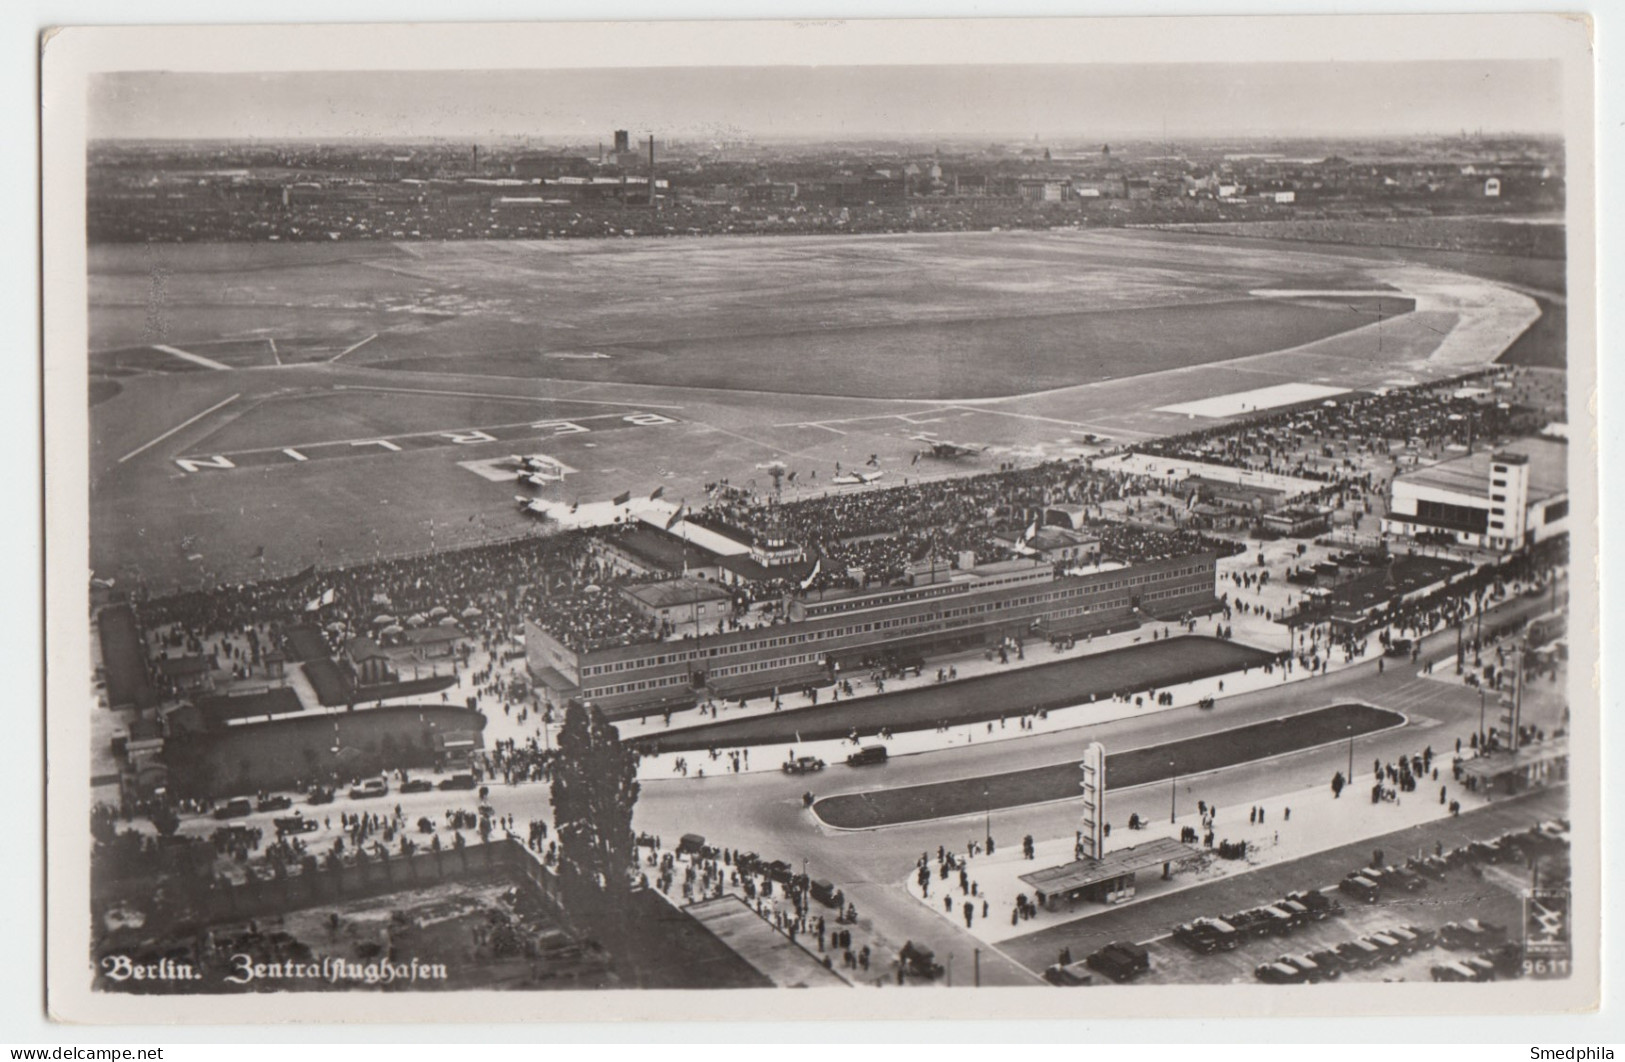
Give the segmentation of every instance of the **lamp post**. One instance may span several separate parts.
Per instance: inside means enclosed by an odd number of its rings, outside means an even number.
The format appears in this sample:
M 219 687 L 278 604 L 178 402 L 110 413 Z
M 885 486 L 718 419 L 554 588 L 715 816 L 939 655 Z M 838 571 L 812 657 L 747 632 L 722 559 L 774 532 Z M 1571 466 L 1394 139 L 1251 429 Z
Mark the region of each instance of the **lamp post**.
M 1353 761 L 1354 741 L 1353 728 L 1352 724 L 1345 724 L 1347 730 L 1349 734 L 1347 778 L 1348 782 L 1352 785 L 1353 779 Z
M 991 810 L 989 788 L 985 783 L 984 788 L 984 802 L 985 814 L 984 839 L 991 847 Z
M 1177 802 L 1177 768 L 1174 760 L 1170 760 L 1171 777 L 1170 800 L 1170 824 L 1175 824 L 1177 820 L 1176 808 Z
M 1478 748 L 1481 755 L 1483 751 L 1486 739 L 1485 732 L 1486 691 L 1481 681 L 1478 688 L 1480 700 L 1480 721 L 1478 731 Z

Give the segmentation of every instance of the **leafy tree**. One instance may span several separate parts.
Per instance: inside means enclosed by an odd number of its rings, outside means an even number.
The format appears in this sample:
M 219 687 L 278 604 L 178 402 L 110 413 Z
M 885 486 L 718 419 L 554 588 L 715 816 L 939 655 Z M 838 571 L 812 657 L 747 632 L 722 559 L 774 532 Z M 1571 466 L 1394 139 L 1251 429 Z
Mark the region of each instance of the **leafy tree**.
M 638 755 L 621 742 L 617 729 L 608 723 L 600 710 L 572 700 L 567 706 L 557 745 L 559 756 L 554 769 L 551 792 L 558 842 L 560 887 L 566 910 L 581 928 L 607 948 L 626 967 L 636 960 L 628 945 L 633 943 L 629 925 L 631 882 L 636 856 L 631 821 L 640 786 L 636 778 Z

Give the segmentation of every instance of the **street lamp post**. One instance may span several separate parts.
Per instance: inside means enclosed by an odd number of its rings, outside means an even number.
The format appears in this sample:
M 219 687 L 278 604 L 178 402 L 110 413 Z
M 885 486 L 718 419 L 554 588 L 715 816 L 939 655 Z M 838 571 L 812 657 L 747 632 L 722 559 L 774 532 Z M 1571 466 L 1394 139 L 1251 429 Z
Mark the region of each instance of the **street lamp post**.
M 1478 748 L 1481 755 L 1483 751 L 1486 739 L 1485 732 L 1486 691 L 1481 681 L 1478 689 L 1480 700 L 1480 722 L 1478 730 Z
M 1354 740 L 1353 729 L 1352 724 L 1346 724 L 1349 735 L 1347 779 L 1352 786 L 1353 778 L 1353 762 Z
M 984 800 L 985 814 L 984 839 L 991 847 L 991 810 L 989 788 L 984 784 Z
M 1177 802 L 1177 769 L 1175 761 L 1170 760 L 1171 776 L 1170 803 L 1170 824 L 1175 824 L 1177 820 L 1176 808 Z

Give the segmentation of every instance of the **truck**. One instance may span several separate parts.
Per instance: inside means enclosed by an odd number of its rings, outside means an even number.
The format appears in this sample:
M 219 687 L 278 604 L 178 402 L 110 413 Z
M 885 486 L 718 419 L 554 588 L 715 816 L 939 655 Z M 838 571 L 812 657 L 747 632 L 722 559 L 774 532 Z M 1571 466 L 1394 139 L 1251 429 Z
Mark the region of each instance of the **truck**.
M 1314 921 L 1323 921 L 1332 916 L 1340 915 L 1343 910 L 1342 905 L 1336 900 L 1327 896 L 1319 890 L 1312 889 L 1298 891 L 1288 894 L 1286 901 L 1300 905 L 1307 909 L 1310 919 Z

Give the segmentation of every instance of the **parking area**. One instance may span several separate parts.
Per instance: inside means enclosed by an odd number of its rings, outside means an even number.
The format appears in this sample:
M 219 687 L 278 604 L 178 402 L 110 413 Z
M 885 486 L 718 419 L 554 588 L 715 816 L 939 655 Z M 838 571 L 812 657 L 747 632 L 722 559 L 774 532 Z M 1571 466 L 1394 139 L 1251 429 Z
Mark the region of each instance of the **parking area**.
M 1256 968 L 1286 956 L 1307 956 L 1397 928 L 1420 930 L 1423 942 L 1449 923 L 1463 924 L 1473 919 L 1491 928 L 1469 946 L 1447 947 L 1443 941 L 1365 968 L 1344 968 L 1338 979 L 1356 982 L 1431 981 L 1433 967 L 1481 954 L 1506 940 L 1521 946 L 1524 936 L 1524 895 L 1538 872 L 1540 885 L 1568 880 L 1567 852 L 1556 851 L 1533 862 L 1515 858 L 1503 862 L 1465 861 L 1428 880 L 1414 891 L 1384 889 L 1376 902 L 1366 903 L 1332 885 L 1322 892 L 1342 905 L 1342 911 L 1322 921 L 1305 924 L 1285 935 L 1246 940 L 1233 950 L 1201 954 L 1165 935 L 1148 944 L 1152 968 L 1136 982 L 1153 984 L 1254 983 Z M 1404 860 L 1406 853 L 1384 853 L 1387 858 Z M 1227 917 L 1227 912 L 1214 911 L 1212 917 Z

